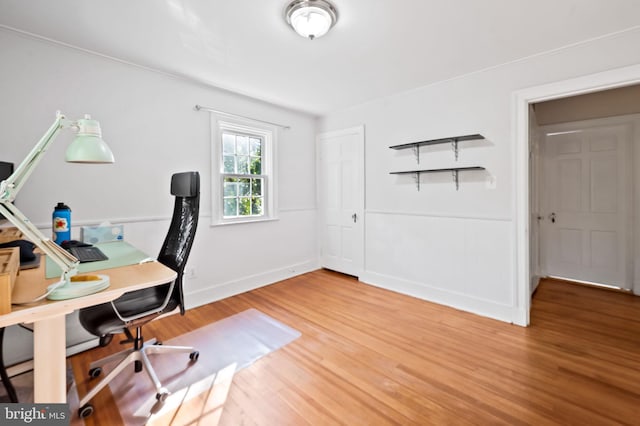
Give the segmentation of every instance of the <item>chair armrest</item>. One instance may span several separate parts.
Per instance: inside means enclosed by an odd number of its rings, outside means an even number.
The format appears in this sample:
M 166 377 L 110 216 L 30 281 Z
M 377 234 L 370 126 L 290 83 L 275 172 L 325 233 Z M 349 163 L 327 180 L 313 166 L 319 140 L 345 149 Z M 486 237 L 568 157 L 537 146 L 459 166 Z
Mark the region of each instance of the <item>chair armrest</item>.
M 173 280 L 170 284 L 166 297 L 161 306 L 150 310 L 126 317 L 121 314 L 118 310 L 115 304 L 115 301 L 110 301 L 112 307 L 115 313 L 119 319 L 125 323 L 128 323 L 144 317 L 162 312 L 167 306 L 171 298 L 176 281 L 177 280 Z

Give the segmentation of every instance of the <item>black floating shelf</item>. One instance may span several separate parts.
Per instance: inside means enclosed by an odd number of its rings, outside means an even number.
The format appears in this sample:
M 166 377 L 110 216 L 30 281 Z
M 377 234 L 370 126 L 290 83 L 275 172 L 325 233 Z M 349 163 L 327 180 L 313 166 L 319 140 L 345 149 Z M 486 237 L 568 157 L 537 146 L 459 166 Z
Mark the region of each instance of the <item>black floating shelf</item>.
M 402 175 L 413 174 L 415 177 L 418 192 L 420 189 L 420 174 L 425 173 L 451 172 L 456 186 L 456 190 L 460 189 L 459 188 L 459 182 L 458 173 L 461 171 L 476 171 L 485 170 L 485 168 L 480 166 L 471 166 L 467 167 L 442 168 L 436 169 L 427 169 L 406 171 L 402 171 L 390 172 L 390 174 L 397 175 Z
M 468 135 L 449 137 L 445 138 L 421 141 L 402 144 L 391 146 L 388 148 L 397 150 L 408 149 L 413 149 L 418 164 L 420 161 L 420 147 L 423 146 L 450 143 L 454 152 L 456 162 L 458 159 L 458 142 L 463 141 L 486 139 L 480 134 L 471 134 L 473 135 Z
M 414 142 L 402 144 L 391 146 L 389 148 L 398 150 L 403 149 L 407 149 L 427 145 L 434 145 L 448 143 L 453 143 L 461 141 L 474 140 L 485 139 L 481 134 L 471 134 L 473 135 L 468 135 L 449 137 L 445 138 Z
M 404 174 L 427 173 L 432 173 L 441 172 L 456 171 L 479 170 L 485 170 L 485 167 L 475 166 L 468 167 L 459 167 L 451 168 L 429 169 L 418 170 L 406 171 L 402 171 L 390 172 L 390 174 Z

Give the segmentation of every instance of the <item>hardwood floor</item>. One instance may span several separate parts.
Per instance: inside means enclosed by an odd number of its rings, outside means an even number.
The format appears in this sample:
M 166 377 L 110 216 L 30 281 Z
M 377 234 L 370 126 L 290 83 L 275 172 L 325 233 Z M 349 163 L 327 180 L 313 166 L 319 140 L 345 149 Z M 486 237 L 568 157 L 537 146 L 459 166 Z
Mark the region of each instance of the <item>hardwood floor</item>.
M 185 317 L 173 316 L 146 327 L 146 335 L 166 339 L 253 307 L 302 332 L 301 338 L 236 373 L 219 423 L 223 425 L 410 424 L 508 424 L 580 424 L 640 424 L 640 298 L 625 294 L 551 281 L 542 282 L 534 297 L 531 326 L 527 328 L 507 324 L 365 285 L 350 277 L 323 269 L 189 311 Z M 89 362 L 122 348 L 115 341 L 108 347 L 93 350 L 71 357 L 80 396 L 87 391 L 86 369 Z M 87 425 L 118 425 L 121 421 L 108 390 L 95 399 L 96 413 L 85 421 Z

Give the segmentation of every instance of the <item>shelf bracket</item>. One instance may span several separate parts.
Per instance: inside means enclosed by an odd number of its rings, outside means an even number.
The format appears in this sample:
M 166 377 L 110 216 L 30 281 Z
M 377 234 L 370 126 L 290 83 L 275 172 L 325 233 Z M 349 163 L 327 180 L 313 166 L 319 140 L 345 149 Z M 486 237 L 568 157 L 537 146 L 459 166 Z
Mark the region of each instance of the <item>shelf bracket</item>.
M 417 164 L 421 163 L 420 162 L 420 147 L 417 143 L 413 148 L 414 156 L 415 154 Z
M 420 191 L 420 174 L 419 172 L 415 172 L 414 174 L 414 178 L 416 185 L 417 192 L 418 191 Z
M 459 171 L 457 170 L 452 170 L 452 176 L 455 183 L 456 189 L 457 192 L 459 188 L 459 175 L 458 177 Z
M 455 161 L 458 161 L 459 152 L 458 147 L 458 140 L 457 138 L 453 138 L 451 141 L 452 147 L 454 154 Z

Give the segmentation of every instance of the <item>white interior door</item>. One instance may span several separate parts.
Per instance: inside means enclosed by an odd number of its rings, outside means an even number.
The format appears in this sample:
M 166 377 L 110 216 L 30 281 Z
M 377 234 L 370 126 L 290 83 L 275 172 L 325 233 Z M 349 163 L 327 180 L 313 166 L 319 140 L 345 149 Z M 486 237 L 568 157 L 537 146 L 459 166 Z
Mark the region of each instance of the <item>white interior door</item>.
M 317 137 L 318 171 L 318 198 L 320 222 L 320 266 L 359 277 L 363 269 L 364 233 L 364 127 L 359 127 L 321 134 Z
M 541 265 L 545 275 L 583 281 L 611 285 L 631 290 L 630 253 L 631 236 L 630 213 L 631 188 L 630 169 L 630 150 L 632 134 L 628 125 L 611 123 L 606 120 L 593 120 L 541 128 L 543 136 L 542 141 L 541 224 Z

